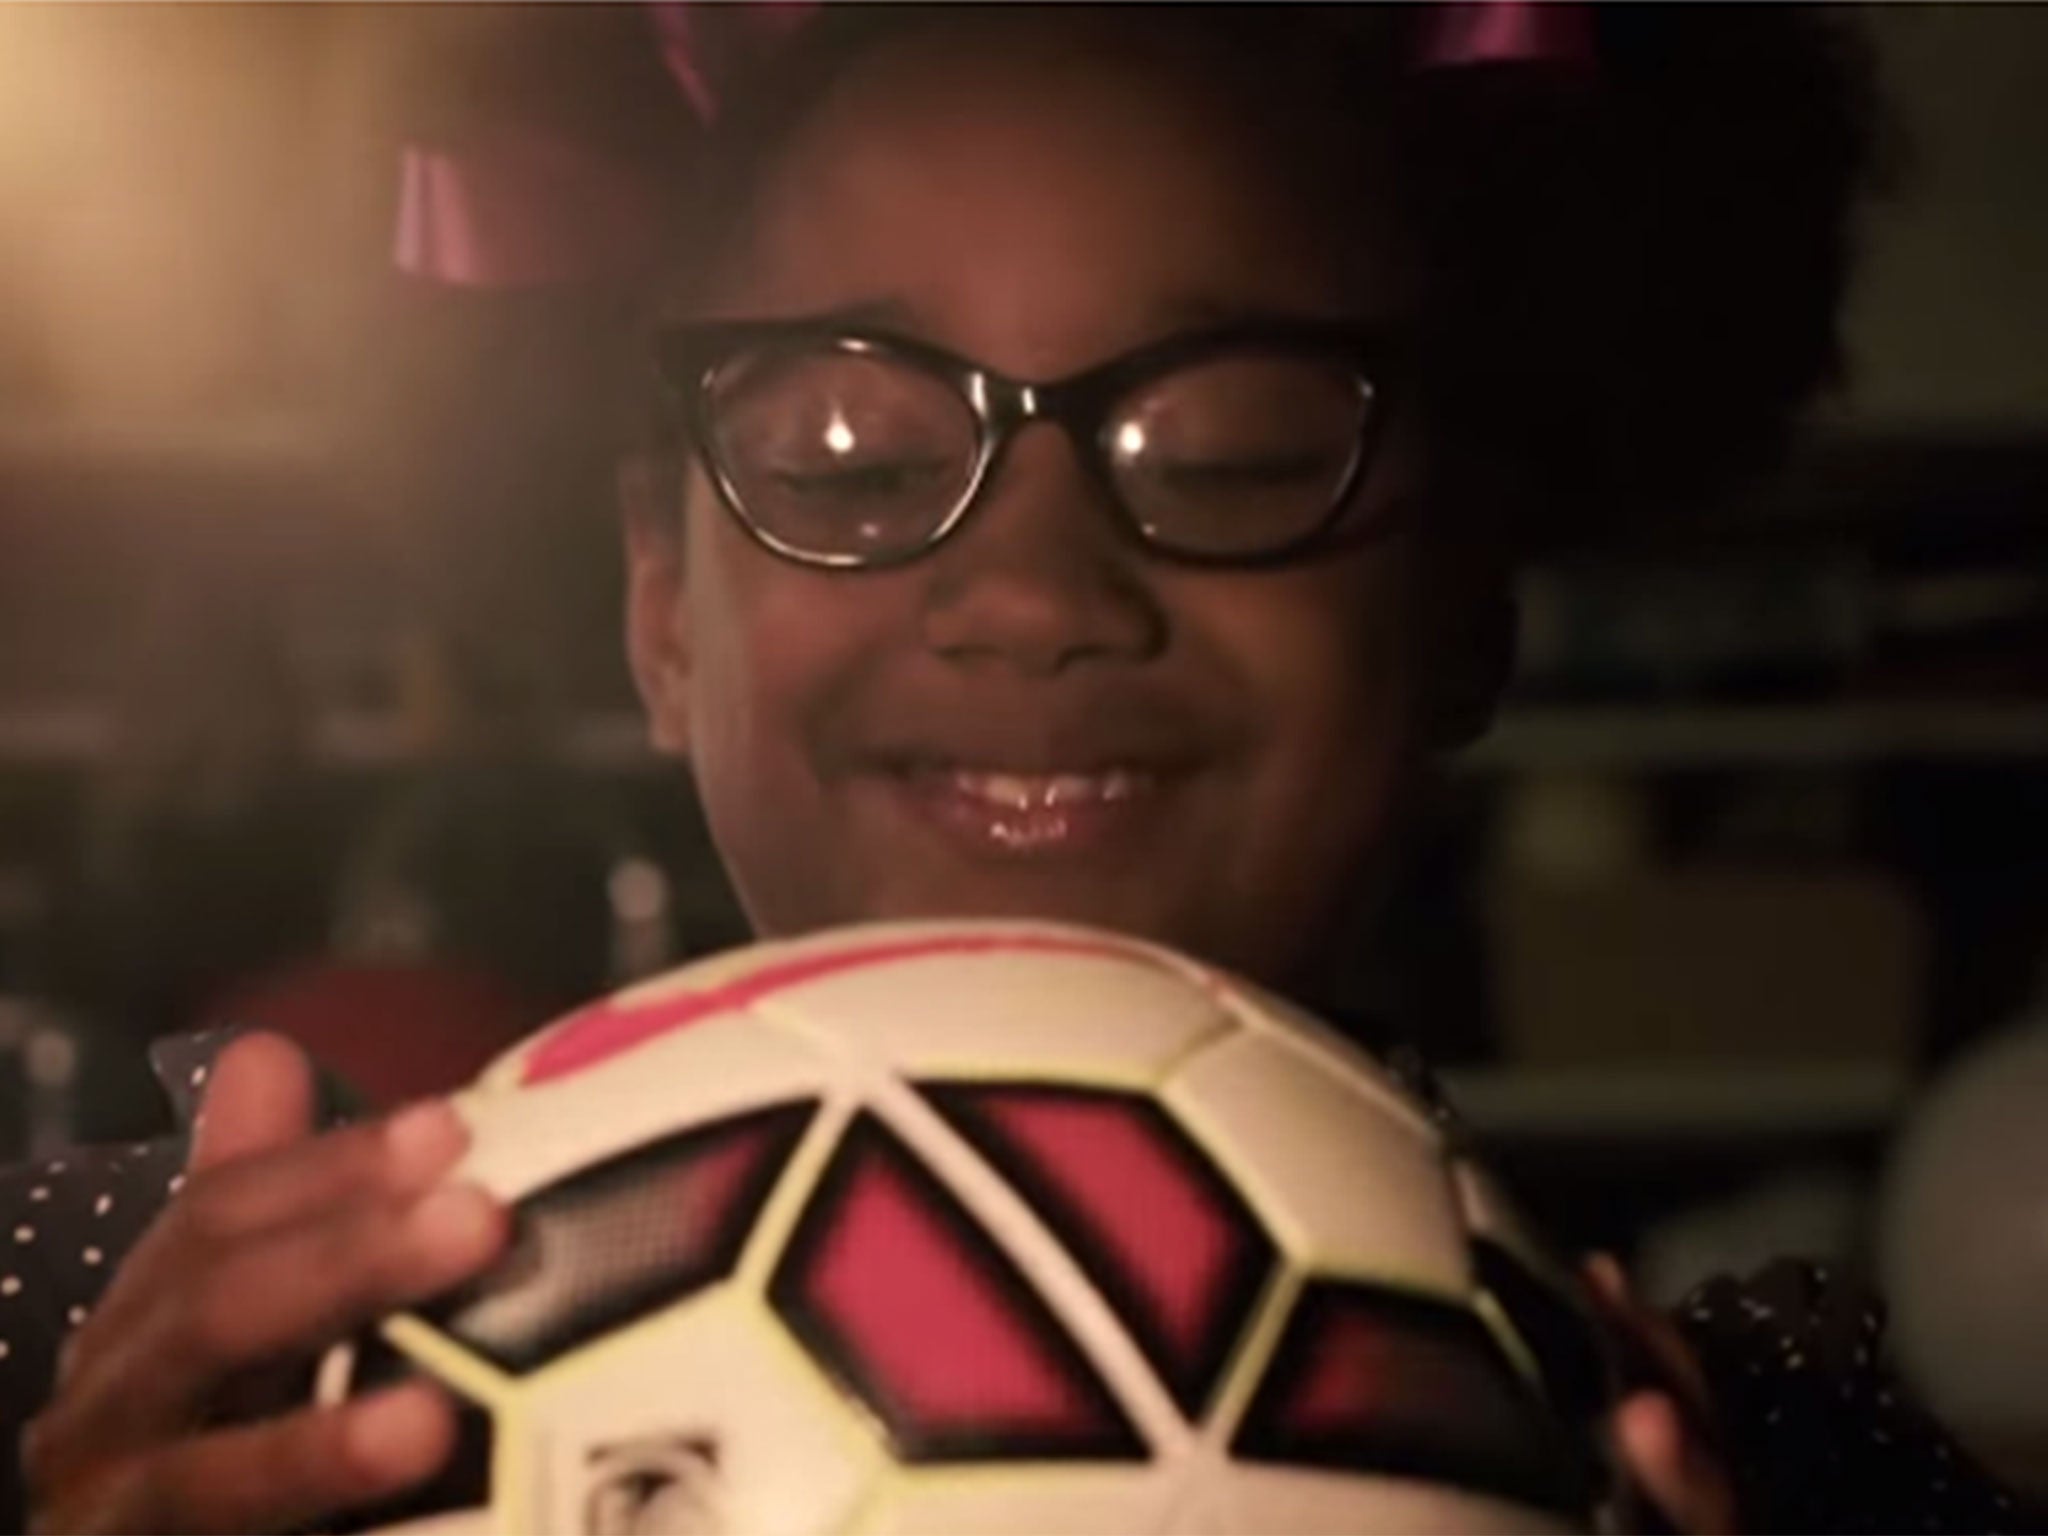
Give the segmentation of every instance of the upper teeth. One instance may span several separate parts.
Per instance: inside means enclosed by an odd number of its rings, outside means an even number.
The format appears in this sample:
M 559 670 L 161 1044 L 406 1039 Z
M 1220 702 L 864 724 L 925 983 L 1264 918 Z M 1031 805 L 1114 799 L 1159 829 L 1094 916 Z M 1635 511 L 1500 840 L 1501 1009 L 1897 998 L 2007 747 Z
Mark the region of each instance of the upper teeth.
M 956 788 L 971 796 L 1012 809 L 1025 810 L 1056 807 L 1087 801 L 1106 802 L 1127 799 L 1137 790 L 1137 775 L 1122 769 L 1091 775 L 1066 774 L 1030 776 L 964 771 L 955 771 L 951 777 Z

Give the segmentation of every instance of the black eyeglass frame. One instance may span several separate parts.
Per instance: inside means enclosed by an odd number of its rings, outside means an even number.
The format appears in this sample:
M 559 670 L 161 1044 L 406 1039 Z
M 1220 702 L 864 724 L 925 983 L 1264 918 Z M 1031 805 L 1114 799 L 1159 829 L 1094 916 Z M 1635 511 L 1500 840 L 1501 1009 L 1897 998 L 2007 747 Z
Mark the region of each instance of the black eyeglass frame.
M 657 373 L 681 412 L 687 432 L 721 501 L 746 533 L 770 552 L 803 565 L 844 571 L 908 565 L 930 553 L 965 524 L 1017 432 L 1030 422 L 1048 421 L 1064 429 L 1087 471 L 1105 492 L 1120 530 L 1149 552 L 1184 565 L 1253 569 L 1295 561 L 1333 542 L 1373 463 L 1397 394 L 1384 380 L 1397 373 L 1398 344 L 1388 328 L 1345 322 L 1267 320 L 1178 333 L 1062 379 L 1046 382 L 1018 381 L 943 348 L 887 329 L 811 320 L 727 320 L 670 324 L 655 331 L 653 350 Z M 963 401 L 977 422 L 977 457 L 956 501 L 921 543 L 897 554 L 823 553 L 791 545 L 749 516 L 714 431 L 712 392 L 720 371 L 743 351 L 822 351 L 899 361 L 942 381 Z M 1236 352 L 1293 355 L 1340 361 L 1352 368 L 1364 410 L 1350 461 L 1325 513 L 1311 527 L 1273 547 L 1244 553 L 1183 549 L 1148 532 L 1117 486 L 1102 434 L 1114 408 L 1149 382 L 1216 355 Z M 1377 531 L 1377 525 L 1351 530 L 1361 536 Z

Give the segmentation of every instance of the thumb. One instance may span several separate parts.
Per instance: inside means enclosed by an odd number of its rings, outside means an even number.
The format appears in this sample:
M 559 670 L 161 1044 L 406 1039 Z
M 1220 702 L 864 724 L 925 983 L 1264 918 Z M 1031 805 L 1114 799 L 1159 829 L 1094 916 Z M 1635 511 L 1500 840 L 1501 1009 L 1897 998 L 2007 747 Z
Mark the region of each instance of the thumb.
M 1640 1486 L 1675 1530 L 1694 1536 L 1719 1536 L 1740 1530 L 1740 1503 L 1729 1475 L 1691 1431 L 1675 1401 L 1665 1393 L 1640 1391 L 1621 1402 L 1613 1422 L 1624 1460 Z
M 242 1157 L 280 1148 L 305 1137 L 313 1131 L 317 1093 L 313 1069 L 303 1049 L 278 1034 L 259 1032 L 239 1038 L 217 1058 L 209 1087 L 195 1123 L 187 1170 L 197 1173 Z

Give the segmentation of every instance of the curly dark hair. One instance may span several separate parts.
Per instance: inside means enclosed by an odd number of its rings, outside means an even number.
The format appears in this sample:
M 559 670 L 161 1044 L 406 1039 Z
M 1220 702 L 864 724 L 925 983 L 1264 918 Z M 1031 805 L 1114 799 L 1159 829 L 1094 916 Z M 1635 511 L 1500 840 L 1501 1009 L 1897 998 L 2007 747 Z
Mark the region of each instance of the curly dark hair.
M 1075 24 L 1113 23 L 1133 57 L 1155 48 L 1206 61 L 1230 108 L 1281 132 L 1325 131 L 1340 118 L 1394 156 L 1398 194 L 1424 260 L 1418 356 L 1426 417 L 1449 465 L 1480 463 L 1517 489 L 1505 513 L 1511 547 L 1529 554 L 1711 504 L 1777 460 L 1804 407 L 1842 372 L 1838 314 L 1850 267 L 1856 206 L 1890 160 L 1873 68 L 1851 13 L 1790 5 L 1590 7 L 1591 60 L 1414 68 L 1420 36 L 1438 8 L 1273 4 L 1052 7 Z M 753 54 L 730 45 L 723 61 L 726 108 L 692 146 L 684 174 L 682 288 L 737 218 L 777 147 L 858 54 L 907 29 L 959 25 L 983 7 L 830 3 L 793 43 Z
M 1844 372 L 1838 315 L 1852 265 L 1857 203 L 1883 182 L 1893 155 L 1869 56 L 1849 14 L 1788 5 L 1684 6 L 1614 5 L 1594 9 L 1595 77 L 1580 86 L 1456 69 L 1433 72 L 1416 93 L 1409 146 L 1418 164 L 1419 222 L 1437 269 L 1433 308 L 1442 404 L 1479 442 L 1498 445 L 1526 468 L 1539 499 L 1532 542 L 1551 545 L 1698 510 L 1777 462 L 1806 405 Z

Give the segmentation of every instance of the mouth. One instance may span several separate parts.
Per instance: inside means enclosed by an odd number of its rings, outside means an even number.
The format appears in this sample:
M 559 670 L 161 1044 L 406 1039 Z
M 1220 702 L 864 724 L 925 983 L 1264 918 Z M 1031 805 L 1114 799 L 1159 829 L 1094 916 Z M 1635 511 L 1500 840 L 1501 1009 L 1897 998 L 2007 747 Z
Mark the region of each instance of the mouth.
M 1150 819 L 1181 774 L 1150 766 L 1114 764 L 1080 770 L 1026 772 L 997 768 L 928 762 L 899 765 L 881 776 L 904 810 L 957 846 L 978 857 L 1049 858 L 1096 852 L 1133 836 Z

